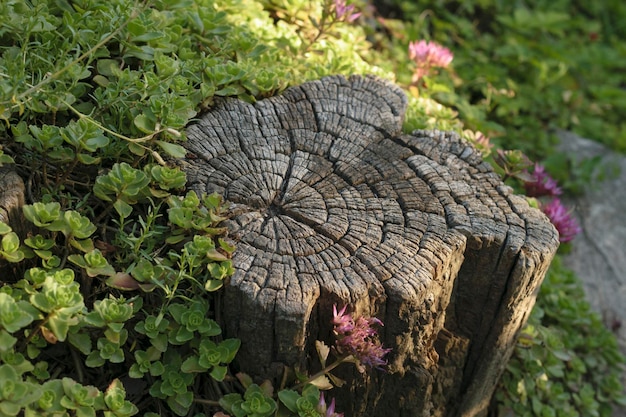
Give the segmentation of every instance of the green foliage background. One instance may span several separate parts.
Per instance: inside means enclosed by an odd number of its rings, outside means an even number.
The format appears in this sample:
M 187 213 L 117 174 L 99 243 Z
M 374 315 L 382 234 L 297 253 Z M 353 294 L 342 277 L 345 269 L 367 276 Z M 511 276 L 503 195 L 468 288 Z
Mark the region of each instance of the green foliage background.
M 287 87 L 330 74 L 375 74 L 404 86 L 411 102 L 404 129 L 427 128 L 485 132 L 500 149 L 520 149 L 536 160 L 541 160 L 573 192 L 595 177 L 598 161 L 566 161 L 553 153 L 555 128 L 568 128 L 620 150 L 626 150 L 624 71 L 626 66 L 625 7 L 621 2 L 534 1 L 396 1 L 376 4 L 354 2 L 363 15 L 354 24 L 329 18 L 332 0 L 152 0 L 4 0 L 0 5 L 0 165 L 13 163 L 28 184 L 28 204 L 24 211 L 33 231 L 29 240 L 3 225 L 0 257 L 11 264 L 13 276 L 4 278 L 0 294 L 0 377 L 17 388 L 0 392 L 0 415 L 54 415 L 68 409 L 80 417 L 103 411 L 108 417 L 169 410 L 178 415 L 209 410 L 218 405 L 194 400 L 220 397 L 216 391 L 194 391 L 194 381 L 207 371 L 215 381 L 222 381 L 238 346 L 235 341 L 219 340 L 219 326 L 210 318 L 222 280 L 230 273 L 229 247 L 218 224 L 223 214 L 219 197 L 185 194 L 185 175 L 166 161 L 184 156 L 185 126 L 219 97 L 234 96 L 250 102 L 279 93 Z M 536 307 L 496 397 L 496 415 L 561 416 L 609 416 L 611 403 L 624 400 L 619 377 L 624 361 L 611 334 L 589 310 L 577 280 L 557 260 L 544 285 Z M 426 76 L 418 86 L 410 84 L 414 66 L 407 55 L 408 42 L 425 38 L 448 46 L 456 56 L 451 67 Z M 132 404 L 118 378 L 129 370 L 132 378 L 151 380 L 152 402 Z M 69 372 L 57 358 L 62 347 L 72 353 L 76 366 L 71 378 L 52 378 Z M 127 299 L 129 286 L 151 292 Z M 247 398 L 236 397 L 230 405 L 239 411 Z M 195 307 L 188 316 L 179 310 L 182 301 Z M 248 394 L 263 396 L 264 389 L 254 386 Z M 186 357 L 190 349 L 204 354 Z

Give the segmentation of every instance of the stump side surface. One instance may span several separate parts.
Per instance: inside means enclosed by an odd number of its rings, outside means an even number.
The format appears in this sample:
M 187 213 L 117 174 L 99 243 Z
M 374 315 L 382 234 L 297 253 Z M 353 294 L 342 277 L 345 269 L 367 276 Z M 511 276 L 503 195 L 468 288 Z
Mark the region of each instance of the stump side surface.
M 358 375 L 342 408 L 349 415 L 467 415 L 482 410 L 512 349 L 515 335 L 533 304 L 535 292 L 558 245 L 557 233 L 544 216 L 510 191 L 482 160 L 478 152 L 454 134 L 435 131 L 416 131 L 409 135 L 400 132 L 408 100 L 399 88 L 373 77 L 331 77 L 290 88 L 281 95 L 252 104 L 225 99 L 187 130 L 189 151 L 196 156 L 184 162 L 191 187 L 199 193 L 219 192 L 231 204 L 230 237 L 238 244 L 233 260 L 236 270 L 225 289 L 224 317 L 227 335 L 243 339 L 238 359 L 246 372 L 258 377 L 279 376 L 282 365 L 306 366 L 315 340 L 331 340 L 332 305 L 349 304 L 353 312 L 377 316 L 386 324 L 380 334 L 385 345 L 393 348 L 388 374 Z
M 14 170 L 6 167 L 0 167 L 0 221 L 17 226 L 16 223 L 16 217 L 24 203 L 24 199 L 25 187 L 22 179 Z

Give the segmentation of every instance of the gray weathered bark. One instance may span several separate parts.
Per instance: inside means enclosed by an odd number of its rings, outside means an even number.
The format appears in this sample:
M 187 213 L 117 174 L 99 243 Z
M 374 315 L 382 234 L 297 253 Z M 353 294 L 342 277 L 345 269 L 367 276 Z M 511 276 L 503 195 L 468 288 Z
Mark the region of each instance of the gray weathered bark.
M 14 225 L 18 223 L 17 217 L 20 217 L 20 210 L 24 202 L 24 193 L 25 189 L 24 184 L 21 178 L 14 170 L 9 167 L 0 167 L 0 221 Z
M 332 304 L 348 304 L 351 311 L 379 317 L 385 324 L 380 333 L 384 345 L 392 348 L 388 373 L 351 374 L 355 381 L 337 395 L 340 409 L 350 416 L 471 416 L 484 414 L 497 381 L 511 353 L 517 333 L 532 308 L 538 288 L 558 246 L 557 233 L 544 215 L 528 206 L 524 198 L 513 195 L 474 148 L 454 134 L 436 131 L 416 131 L 409 135 L 400 133 L 407 102 L 401 89 L 372 77 L 350 77 L 330 77 L 286 90 L 284 94 L 251 104 L 232 99 L 222 101 L 187 130 L 190 158 L 184 163 L 192 188 L 199 192 L 220 192 L 231 205 L 232 217 L 227 223 L 237 247 L 233 260 L 236 271 L 225 288 L 224 317 L 227 335 L 242 339 L 238 362 L 242 370 L 258 378 L 279 377 L 283 365 L 303 367 L 314 362 L 314 340 L 331 341 Z

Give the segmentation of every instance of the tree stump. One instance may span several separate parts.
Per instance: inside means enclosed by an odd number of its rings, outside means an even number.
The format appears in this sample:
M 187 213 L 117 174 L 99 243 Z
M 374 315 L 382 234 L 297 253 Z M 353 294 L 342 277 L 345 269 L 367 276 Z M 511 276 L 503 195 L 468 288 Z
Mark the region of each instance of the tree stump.
M 314 340 L 332 341 L 332 305 L 349 305 L 349 311 L 380 318 L 385 324 L 380 333 L 384 346 L 390 348 L 388 372 L 371 371 L 363 375 L 353 370 L 343 371 L 354 377 L 344 390 L 335 390 L 339 409 L 349 416 L 467 416 L 484 415 L 498 379 L 514 347 L 516 334 L 529 315 L 539 286 L 559 243 L 557 233 L 546 217 L 501 182 L 477 151 L 455 134 L 437 131 L 400 132 L 408 100 L 398 87 L 373 77 L 354 76 L 347 79 L 336 75 L 288 89 L 283 94 L 251 104 L 234 99 L 223 100 L 187 130 L 189 156 L 184 163 L 191 188 L 200 193 L 220 192 L 230 204 L 232 218 L 227 221 L 230 237 L 238 244 L 233 260 L 236 271 L 225 286 L 223 312 L 226 335 L 243 340 L 237 366 L 257 378 L 279 378 L 283 366 L 296 367 L 315 366 Z
M 0 221 L 8 224 L 15 225 L 21 223 L 18 219 L 20 216 L 20 210 L 24 203 L 24 197 L 25 187 L 21 178 L 14 170 L 9 167 L 0 167 Z

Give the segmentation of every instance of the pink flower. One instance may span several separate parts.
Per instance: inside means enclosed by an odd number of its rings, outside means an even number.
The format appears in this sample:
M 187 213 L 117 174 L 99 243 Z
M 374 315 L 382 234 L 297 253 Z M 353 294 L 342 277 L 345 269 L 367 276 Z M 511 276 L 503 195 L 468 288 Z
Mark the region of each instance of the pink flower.
M 327 407 L 324 396 L 323 392 L 320 397 L 320 400 L 316 410 L 323 414 L 324 417 L 342 417 L 345 415 L 342 413 L 336 413 L 335 410 L 335 401 L 334 397 L 331 401 L 330 405 Z
M 524 183 L 526 194 L 531 197 L 535 197 L 550 196 L 555 197 L 561 194 L 562 190 L 558 186 L 557 181 L 551 177 L 545 170 L 545 167 L 539 164 L 535 164 L 534 169 L 532 174 L 530 174 L 531 180 Z
M 571 216 L 571 212 L 566 209 L 562 204 L 558 198 L 555 198 L 547 204 L 541 206 L 541 210 L 546 214 L 559 233 L 559 240 L 563 243 L 571 241 L 574 237 L 582 231 L 576 220 Z
M 351 23 L 361 16 L 362 12 L 355 12 L 355 5 L 346 5 L 346 0 L 334 0 L 335 10 L 335 16 L 337 20 L 341 20 L 345 17 L 346 21 Z
M 382 326 L 383 324 L 378 318 L 368 318 L 360 317 L 355 320 L 350 314 L 345 314 L 346 306 L 344 306 L 338 313 L 335 305 L 333 307 L 333 319 L 334 331 L 337 337 L 337 349 L 342 353 L 346 353 L 352 355 L 359 360 L 361 364 L 374 368 L 380 368 L 388 363 L 382 358 L 392 349 L 384 349 L 376 337 L 378 332 L 371 326 L 376 325 Z
M 346 310 L 347 306 L 344 306 L 338 313 L 335 305 L 333 305 L 333 318 L 332 322 L 337 333 L 342 334 L 350 333 L 354 328 L 354 322 L 350 314 L 344 314 Z
M 444 68 L 448 66 L 453 59 L 453 55 L 450 50 L 436 43 L 423 40 L 411 42 L 409 45 L 409 56 L 417 65 L 414 75 L 414 78 L 419 79 L 428 73 L 432 67 L 440 67 Z

